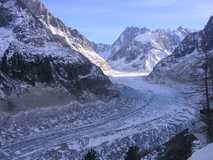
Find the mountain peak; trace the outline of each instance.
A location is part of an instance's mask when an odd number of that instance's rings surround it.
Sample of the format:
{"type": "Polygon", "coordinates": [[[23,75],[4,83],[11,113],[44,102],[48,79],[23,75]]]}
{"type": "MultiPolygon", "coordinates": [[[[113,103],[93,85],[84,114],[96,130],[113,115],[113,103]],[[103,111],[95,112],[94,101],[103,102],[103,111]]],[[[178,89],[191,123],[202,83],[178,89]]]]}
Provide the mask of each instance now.
{"type": "Polygon", "coordinates": [[[124,30],[124,33],[128,33],[139,32],[145,32],[151,30],[149,28],[143,27],[141,28],[133,26],[129,26],[125,28],[127,29],[124,30]]]}
{"type": "Polygon", "coordinates": [[[180,26],[176,29],[179,30],[185,29],[181,26],[180,26]]]}
{"type": "Polygon", "coordinates": [[[125,28],[124,33],[137,32],[141,29],[137,28],[139,27],[129,26],[125,28]]]}
{"type": "Polygon", "coordinates": [[[18,2],[28,9],[34,16],[38,17],[44,15],[50,14],[50,13],[43,3],[39,0],[17,0],[17,2],[18,2]]]}
{"type": "Polygon", "coordinates": [[[179,26],[177,29],[177,31],[182,31],[189,30],[183,27],[184,26],[179,26]]]}
{"type": "Polygon", "coordinates": [[[212,28],[213,28],[213,17],[212,15],[209,19],[209,20],[206,26],[205,27],[205,28],[209,28],[207,29],[212,28]]]}
{"type": "Polygon", "coordinates": [[[199,79],[195,79],[201,76],[202,78],[203,67],[205,63],[203,51],[209,54],[209,56],[212,56],[213,42],[213,17],[212,15],[209,19],[209,20],[204,29],[200,31],[196,31],[189,34],[186,37],[177,47],[174,51],[172,55],[164,59],[159,63],[155,66],[154,70],[151,75],[151,77],[155,77],[159,79],[163,79],[166,77],[167,81],[169,78],[173,80],[195,82],[199,79]]]}
{"type": "Polygon", "coordinates": [[[141,28],[137,27],[127,27],[123,33],[120,36],[113,44],[111,48],[111,52],[108,60],[112,67],[115,69],[123,71],[144,71],[148,72],[152,71],[153,67],[163,58],[171,54],[174,50],[186,36],[191,31],[180,26],[178,29],[180,30],[164,29],[156,29],[152,30],[145,27],[141,28]]]}

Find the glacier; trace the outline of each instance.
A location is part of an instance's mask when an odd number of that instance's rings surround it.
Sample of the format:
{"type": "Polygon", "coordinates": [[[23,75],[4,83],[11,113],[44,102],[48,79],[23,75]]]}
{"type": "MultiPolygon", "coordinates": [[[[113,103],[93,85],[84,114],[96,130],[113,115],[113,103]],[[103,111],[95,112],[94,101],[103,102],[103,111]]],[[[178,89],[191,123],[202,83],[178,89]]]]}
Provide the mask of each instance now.
{"type": "Polygon", "coordinates": [[[124,77],[120,72],[120,76],[110,77],[113,83],[123,95],[119,98],[116,98],[107,103],[100,102],[85,104],[79,104],[79,102],[73,102],[67,105],[48,109],[36,109],[35,111],[19,113],[15,115],[1,115],[1,126],[0,130],[1,144],[0,152],[8,159],[24,159],[29,160],[37,158],[48,160],[51,153],[61,153],[65,159],[80,159],[89,149],[94,148],[100,155],[106,159],[121,160],[130,145],[137,145],[144,149],[152,149],[166,142],[172,137],[178,133],[188,128],[191,128],[196,120],[197,113],[195,108],[191,107],[191,105],[180,90],[180,86],[176,85],[177,88],[169,87],[167,85],[155,84],[146,80],[146,77],[136,76],[138,77],[124,77]],[[66,152],[61,149],[62,144],[67,144],[66,152]],[[64,153],[69,153],[68,155],[64,153]]]}

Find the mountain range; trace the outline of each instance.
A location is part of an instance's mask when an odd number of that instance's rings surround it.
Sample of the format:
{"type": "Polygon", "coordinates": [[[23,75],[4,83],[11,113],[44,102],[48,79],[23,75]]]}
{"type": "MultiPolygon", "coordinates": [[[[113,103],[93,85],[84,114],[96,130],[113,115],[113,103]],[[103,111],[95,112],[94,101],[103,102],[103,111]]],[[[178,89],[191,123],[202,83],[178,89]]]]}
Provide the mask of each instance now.
{"type": "Polygon", "coordinates": [[[158,62],[169,55],[171,55],[174,50],[187,35],[193,31],[187,28],[179,27],[175,30],[169,29],[159,29],[153,30],[146,28],[131,27],[127,27],[121,34],[118,38],[111,46],[107,45],[106,46],[97,44],[95,48],[97,53],[99,53],[106,59],[113,69],[121,71],[147,72],[150,73],[158,62]]]}

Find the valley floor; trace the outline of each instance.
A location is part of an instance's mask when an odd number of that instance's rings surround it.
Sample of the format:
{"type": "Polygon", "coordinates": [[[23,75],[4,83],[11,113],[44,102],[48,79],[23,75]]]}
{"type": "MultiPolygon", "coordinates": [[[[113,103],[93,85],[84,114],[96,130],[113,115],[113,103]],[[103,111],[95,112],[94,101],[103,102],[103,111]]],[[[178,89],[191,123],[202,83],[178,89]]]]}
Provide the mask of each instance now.
{"type": "Polygon", "coordinates": [[[50,128],[47,132],[41,133],[31,136],[27,136],[21,140],[15,140],[11,143],[5,143],[0,146],[0,158],[3,157],[12,160],[34,159],[38,157],[48,159],[48,152],[52,149],[59,152],[61,145],[66,143],[72,154],[68,155],[61,155],[77,160],[90,148],[94,148],[106,159],[118,160],[122,158],[129,146],[133,145],[137,145],[143,148],[149,149],[167,141],[173,136],[187,128],[192,126],[196,115],[196,110],[192,108],[190,104],[184,96],[182,92],[176,88],[169,87],[165,85],[155,84],[146,80],[141,74],[133,74],[129,78],[127,73],[119,73],[110,78],[119,88],[123,96],[128,98],[122,102],[110,102],[102,108],[99,106],[100,113],[91,114],[89,110],[82,109],[82,116],[86,117],[80,121],[77,126],[70,124],[76,123],[77,119],[68,122],[70,127],[63,128],[62,124],[60,128],[50,128]],[[110,104],[110,108],[106,106],[110,104]],[[114,156],[116,153],[117,157],[114,156]]]}

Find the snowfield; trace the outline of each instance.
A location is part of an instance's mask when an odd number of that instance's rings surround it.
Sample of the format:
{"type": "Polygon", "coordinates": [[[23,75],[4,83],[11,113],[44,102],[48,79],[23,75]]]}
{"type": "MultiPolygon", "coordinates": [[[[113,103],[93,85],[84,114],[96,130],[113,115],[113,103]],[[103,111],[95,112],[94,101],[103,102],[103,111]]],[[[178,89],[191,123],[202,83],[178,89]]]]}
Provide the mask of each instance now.
{"type": "Polygon", "coordinates": [[[138,77],[126,77],[127,73],[120,73],[110,78],[121,92],[122,96],[106,104],[102,102],[84,105],[80,104],[70,104],[60,109],[56,109],[47,114],[48,109],[41,110],[37,112],[27,113],[21,113],[14,116],[5,116],[5,122],[7,117],[7,123],[13,122],[15,126],[10,125],[0,128],[1,140],[0,155],[6,159],[15,160],[23,160],[28,159],[32,160],[36,158],[46,160],[52,151],[60,153],[68,159],[74,159],[78,160],[91,148],[95,148],[104,159],[108,159],[117,160],[122,159],[129,146],[137,145],[145,149],[152,149],[158,145],[163,144],[176,134],[192,126],[195,119],[196,112],[190,105],[179,90],[171,88],[167,86],[152,83],[146,80],[137,74],[134,74],[138,77]],[[59,146],[66,143],[70,154],[64,154],[64,151],[59,146]],[[29,121],[22,124],[16,123],[17,119],[29,120],[29,121]],[[45,129],[42,128],[43,123],[48,123],[49,128],[45,129]],[[37,122],[32,122],[28,119],[38,118],[37,122]],[[32,123],[27,129],[25,124],[32,123]],[[8,138],[8,134],[15,138],[8,138]]]}
{"type": "Polygon", "coordinates": [[[124,77],[135,77],[148,76],[149,73],[147,72],[126,72],[114,70],[108,70],[104,72],[106,73],[105,74],[111,77],[121,77],[119,78],[124,77]]]}
{"type": "Polygon", "coordinates": [[[213,143],[211,144],[210,144],[198,151],[193,154],[189,159],[190,160],[212,160],[213,158],[213,143]]]}

